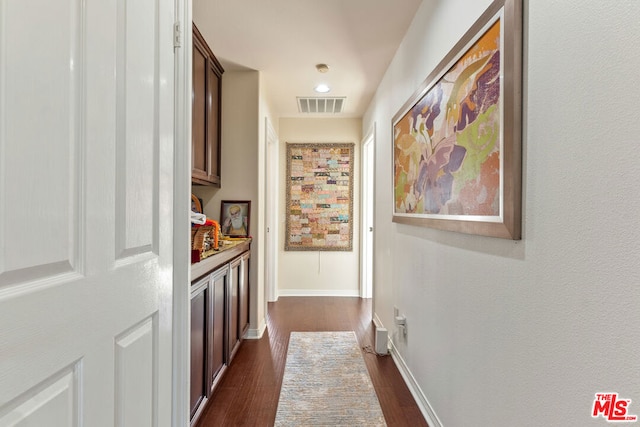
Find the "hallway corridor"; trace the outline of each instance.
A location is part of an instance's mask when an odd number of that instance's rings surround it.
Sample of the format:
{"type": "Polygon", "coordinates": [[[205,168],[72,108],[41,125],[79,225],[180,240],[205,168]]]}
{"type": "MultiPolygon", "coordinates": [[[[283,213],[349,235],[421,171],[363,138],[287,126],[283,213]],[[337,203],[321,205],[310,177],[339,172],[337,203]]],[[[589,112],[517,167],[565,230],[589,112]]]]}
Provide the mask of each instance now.
{"type": "MultiPolygon", "coordinates": [[[[249,426],[270,426],[274,423],[283,375],[290,331],[331,331],[354,330],[361,347],[373,346],[374,329],[371,320],[371,299],[336,297],[281,297],[278,302],[268,304],[267,330],[261,340],[245,340],[209,402],[196,427],[230,426],[244,425],[249,426]]],[[[373,383],[388,426],[427,426],[421,413],[390,356],[378,356],[365,351],[363,355],[373,383]]]]}

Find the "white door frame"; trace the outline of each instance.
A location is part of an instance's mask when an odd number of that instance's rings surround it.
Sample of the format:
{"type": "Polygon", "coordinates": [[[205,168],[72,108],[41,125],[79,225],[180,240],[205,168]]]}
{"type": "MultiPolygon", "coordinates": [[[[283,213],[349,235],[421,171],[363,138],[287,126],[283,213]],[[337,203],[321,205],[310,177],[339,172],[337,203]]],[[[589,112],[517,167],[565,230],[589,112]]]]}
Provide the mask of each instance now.
{"type": "Polygon", "coordinates": [[[191,188],[191,132],[192,126],[191,107],[192,63],[192,0],[175,0],[175,20],[181,27],[182,46],[174,49],[175,59],[175,115],[174,160],[173,240],[174,244],[173,251],[173,367],[172,426],[177,427],[189,426],[190,421],[189,399],[190,391],[190,262],[189,256],[191,247],[190,236],[190,221],[187,207],[190,206],[191,188]]]}
{"type": "Polygon", "coordinates": [[[362,208],[361,231],[361,246],[360,261],[361,275],[360,296],[363,298],[373,298],[373,292],[374,275],[373,262],[374,235],[373,226],[374,222],[375,174],[375,143],[376,135],[374,123],[363,139],[362,144],[361,204],[362,208]]]}
{"type": "Polygon", "coordinates": [[[279,146],[279,139],[268,117],[265,120],[266,164],[265,172],[266,202],[266,248],[265,273],[266,295],[268,302],[273,302],[278,300],[278,290],[277,286],[278,268],[278,238],[279,234],[278,219],[279,215],[278,208],[279,182],[278,178],[279,146]]]}

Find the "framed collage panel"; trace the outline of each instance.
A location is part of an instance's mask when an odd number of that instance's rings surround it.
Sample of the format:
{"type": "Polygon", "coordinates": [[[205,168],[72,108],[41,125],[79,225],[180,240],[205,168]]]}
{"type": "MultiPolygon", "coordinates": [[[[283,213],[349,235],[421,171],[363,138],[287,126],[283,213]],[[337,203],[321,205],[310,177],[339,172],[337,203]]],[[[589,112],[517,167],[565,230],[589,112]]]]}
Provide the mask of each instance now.
{"type": "Polygon", "coordinates": [[[285,251],[351,251],[353,235],[353,177],[354,143],[287,143],[286,154],[287,158],[286,211],[286,228],[285,251]]]}

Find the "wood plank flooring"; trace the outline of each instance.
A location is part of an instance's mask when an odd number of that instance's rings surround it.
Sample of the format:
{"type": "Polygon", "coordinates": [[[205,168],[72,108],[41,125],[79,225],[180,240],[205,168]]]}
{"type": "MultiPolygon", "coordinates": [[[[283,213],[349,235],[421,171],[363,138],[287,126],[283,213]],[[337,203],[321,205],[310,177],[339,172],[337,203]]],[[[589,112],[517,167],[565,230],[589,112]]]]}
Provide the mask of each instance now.
{"type": "MultiPolygon", "coordinates": [[[[358,298],[330,297],[281,297],[279,301],[268,305],[267,330],[261,340],[245,340],[198,421],[196,427],[231,426],[270,426],[274,424],[286,358],[290,331],[335,331],[354,330],[362,347],[374,345],[374,329],[371,320],[371,300],[358,298]]],[[[367,352],[362,352],[388,426],[428,426],[390,356],[380,356],[367,352]]]]}

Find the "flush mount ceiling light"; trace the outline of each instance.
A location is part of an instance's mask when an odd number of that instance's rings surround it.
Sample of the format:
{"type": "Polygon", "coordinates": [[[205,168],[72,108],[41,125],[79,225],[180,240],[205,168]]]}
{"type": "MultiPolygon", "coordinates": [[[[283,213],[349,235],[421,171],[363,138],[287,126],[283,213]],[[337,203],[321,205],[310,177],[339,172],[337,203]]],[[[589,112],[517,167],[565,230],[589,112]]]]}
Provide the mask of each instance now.
{"type": "Polygon", "coordinates": [[[319,93],[326,93],[330,91],[330,89],[328,85],[324,84],[320,84],[314,88],[315,91],[319,93]]]}
{"type": "Polygon", "coordinates": [[[315,66],[318,72],[322,73],[326,73],[329,71],[329,67],[327,64],[319,63],[321,64],[316,64],[316,66],[315,66]]]}

